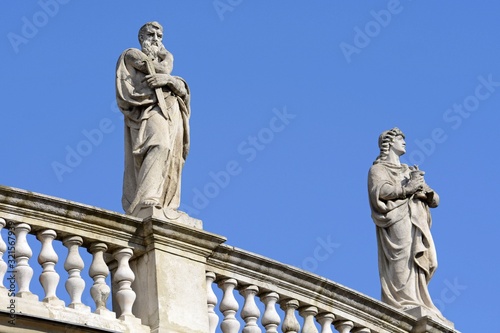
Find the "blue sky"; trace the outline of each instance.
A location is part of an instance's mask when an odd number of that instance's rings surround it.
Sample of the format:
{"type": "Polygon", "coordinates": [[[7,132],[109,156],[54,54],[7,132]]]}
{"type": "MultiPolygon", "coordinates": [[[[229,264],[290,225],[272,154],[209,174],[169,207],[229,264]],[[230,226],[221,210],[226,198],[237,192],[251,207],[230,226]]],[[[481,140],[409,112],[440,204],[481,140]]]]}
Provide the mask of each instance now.
{"type": "Polygon", "coordinates": [[[499,122],[500,96],[500,30],[498,26],[499,3],[494,1],[356,1],[141,1],[44,1],[2,2],[0,16],[3,127],[0,132],[2,157],[0,184],[20,188],[121,212],[120,204],[123,166],[123,123],[115,104],[114,78],[116,60],[125,48],[138,47],[137,32],[141,24],[155,19],[164,25],[164,45],[175,57],[173,73],[188,81],[192,93],[191,150],[183,173],[182,208],[203,221],[205,230],[228,237],[227,243],[308,270],[378,299],[379,289],[375,232],[367,199],[367,171],[378,154],[377,139],[382,131],[397,126],[407,134],[406,163],[419,165],[426,173],[426,180],[441,196],[441,205],[433,211],[433,233],[440,265],[430,285],[431,295],[445,316],[463,332],[489,331],[498,314],[498,243],[500,227],[497,215],[499,122]]]}

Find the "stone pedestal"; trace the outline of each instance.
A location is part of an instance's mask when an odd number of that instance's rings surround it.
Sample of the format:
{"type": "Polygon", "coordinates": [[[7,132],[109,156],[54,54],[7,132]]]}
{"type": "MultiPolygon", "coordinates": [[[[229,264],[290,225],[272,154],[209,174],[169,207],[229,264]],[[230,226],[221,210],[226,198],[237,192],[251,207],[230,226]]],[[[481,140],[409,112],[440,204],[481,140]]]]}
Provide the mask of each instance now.
{"type": "Polygon", "coordinates": [[[137,217],[145,219],[150,218],[161,220],[167,222],[177,222],[198,229],[202,229],[202,221],[191,217],[185,213],[181,211],[164,208],[164,209],[152,206],[143,207],[134,212],[133,215],[137,217]]]}
{"type": "Polygon", "coordinates": [[[416,327],[412,331],[412,333],[426,333],[428,330],[427,326],[431,322],[438,323],[452,329],[454,328],[454,323],[446,319],[441,317],[437,317],[435,313],[426,308],[422,307],[414,307],[414,308],[404,311],[408,314],[412,316],[417,318],[418,322],[416,327]]]}
{"type": "Polygon", "coordinates": [[[204,333],[208,331],[207,294],[206,287],[205,266],[207,258],[217,246],[225,241],[223,237],[175,222],[168,222],[153,218],[144,219],[142,231],[146,241],[146,252],[130,261],[130,265],[135,275],[133,289],[137,291],[137,297],[133,309],[133,313],[142,319],[142,324],[150,326],[152,333],[177,332],[204,333]]]}

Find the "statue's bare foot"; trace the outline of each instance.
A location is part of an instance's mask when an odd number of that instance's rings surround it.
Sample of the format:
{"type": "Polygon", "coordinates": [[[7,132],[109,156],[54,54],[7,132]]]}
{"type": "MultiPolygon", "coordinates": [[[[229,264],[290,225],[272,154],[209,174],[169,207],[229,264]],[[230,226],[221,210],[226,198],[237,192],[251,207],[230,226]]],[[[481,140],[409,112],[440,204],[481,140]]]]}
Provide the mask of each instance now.
{"type": "Polygon", "coordinates": [[[158,201],[153,199],[146,199],[145,201],[144,199],[143,205],[148,206],[153,206],[160,207],[160,205],[158,201]]]}

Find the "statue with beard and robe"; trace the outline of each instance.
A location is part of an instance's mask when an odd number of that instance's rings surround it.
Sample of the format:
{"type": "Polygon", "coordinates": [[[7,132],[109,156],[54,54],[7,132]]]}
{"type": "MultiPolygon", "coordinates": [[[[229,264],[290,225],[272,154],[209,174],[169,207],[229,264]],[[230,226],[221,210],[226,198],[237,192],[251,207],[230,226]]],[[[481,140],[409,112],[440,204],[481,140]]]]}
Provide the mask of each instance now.
{"type": "Polygon", "coordinates": [[[405,136],[397,127],[382,133],[379,138],[380,154],[375,161],[369,171],[368,180],[368,188],[372,219],[375,223],[377,237],[379,273],[381,283],[382,301],[417,317],[422,317],[428,315],[445,322],[449,323],[433,303],[428,291],[428,284],[437,267],[436,251],[430,230],[432,221],[429,208],[436,208],[439,203],[439,195],[427,185],[424,179],[424,172],[419,170],[417,166],[411,167],[400,162],[400,156],[406,152],[405,136]]]}
{"type": "Polygon", "coordinates": [[[124,115],[125,129],[125,167],[124,171],[122,205],[127,214],[139,217],[153,216],[170,220],[185,220],[188,215],[178,210],[180,203],[181,174],[189,149],[190,92],[187,84],[182,78],[171,75],[173,67],[173,55],[162,45],[163,27],[157,22],[149,22],[140,28],[138,36],[142,49],[131,48],[124,51],[117,62],[116,77],[116,97],[118,106],[124,115]]]}

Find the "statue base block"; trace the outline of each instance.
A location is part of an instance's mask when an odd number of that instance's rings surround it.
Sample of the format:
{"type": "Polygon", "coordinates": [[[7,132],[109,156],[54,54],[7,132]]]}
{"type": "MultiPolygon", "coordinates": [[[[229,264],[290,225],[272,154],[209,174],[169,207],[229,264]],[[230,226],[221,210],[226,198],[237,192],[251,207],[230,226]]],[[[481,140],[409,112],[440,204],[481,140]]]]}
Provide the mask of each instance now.
{"type": "Polygon", "coordinates": [[[161,208],[153,206],[149,206],[147,207],[143,207],[134,212],[133,215],[143,219],[152,217],[157,219],[162,220],[169,222],[177,222],[198,229],[203,229],[202,221],[191,217],[185,213],[181,211],[167,208],[161,208]]]}
{"type": "Polygon", "coordinates": [[[454,323],[448,320],[443,317],[439,316],[434,312],[427,308],[418,306],[404,311],[406,312],[406,313],[418,319],[424,318],[425,317],[430,318],[435,321],[445,326],[450,328],[454,328],[454,323]]]}

